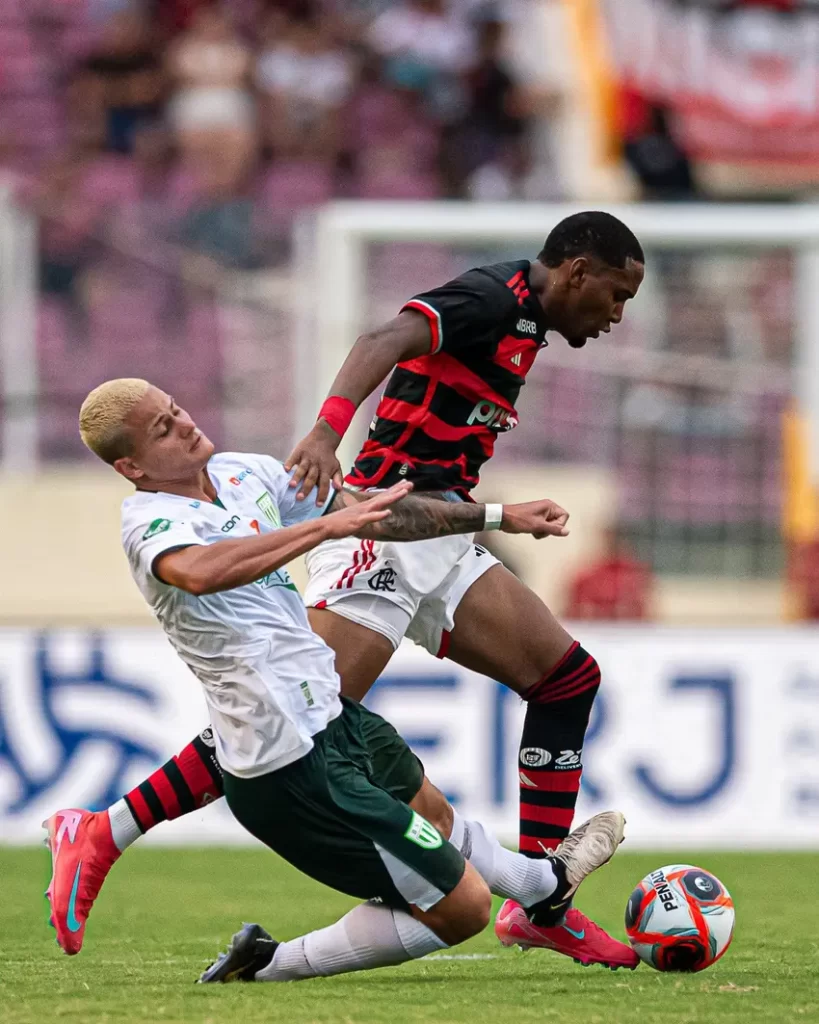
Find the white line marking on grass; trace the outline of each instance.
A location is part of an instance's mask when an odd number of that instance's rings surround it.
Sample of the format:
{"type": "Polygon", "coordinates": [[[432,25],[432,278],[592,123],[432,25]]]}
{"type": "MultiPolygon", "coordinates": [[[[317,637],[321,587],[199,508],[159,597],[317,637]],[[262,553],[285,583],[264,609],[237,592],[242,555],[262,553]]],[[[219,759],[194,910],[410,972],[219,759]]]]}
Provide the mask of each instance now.
{"type": "Polygon", "coordinates": [[[462,961],[489,960],[493,960],[499,958],[494,954],[479,954],[450,954],[432,955],[422,958],[428,961],[433,960],[462,961]]]}

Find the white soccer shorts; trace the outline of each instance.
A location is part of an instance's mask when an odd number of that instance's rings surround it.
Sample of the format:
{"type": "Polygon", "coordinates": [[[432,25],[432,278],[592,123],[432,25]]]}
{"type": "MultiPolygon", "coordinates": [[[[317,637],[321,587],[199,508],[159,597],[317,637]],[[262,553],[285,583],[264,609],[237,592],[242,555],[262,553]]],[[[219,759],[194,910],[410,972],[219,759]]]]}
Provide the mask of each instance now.
{"type": "Polygon", "coordinates": [[[477,579],[499,561],[484,548],[474,543],[474,535],[457,535],[437,539],[405,543],[368,541],[349,538],[324,542],[305,556],[309,579],[304,600],[309,607],[327,608],[388,638],[396,649],[404,635],[437,657],[445,657],[449,634],[454,626],[454,613],[466,592],[477,579]]]}

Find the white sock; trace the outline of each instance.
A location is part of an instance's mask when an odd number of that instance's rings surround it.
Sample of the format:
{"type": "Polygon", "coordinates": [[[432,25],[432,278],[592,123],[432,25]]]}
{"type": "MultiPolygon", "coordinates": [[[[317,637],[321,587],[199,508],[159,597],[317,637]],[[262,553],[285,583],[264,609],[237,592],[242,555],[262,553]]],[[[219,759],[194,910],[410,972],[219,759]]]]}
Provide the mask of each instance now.
{"type": "Polygon", "coordinates": [[[550,896],[558,884],[550,863],[544,859],[532,859],[506,849],[498,841],[480,822],[466,820],[455,810],[450,840],[472,864],[484,879],[493,894],[515,900],[526,908],[550,896]]]}
{"type": "Polygon", "coordinates": [[[113,840],[119,850],[123,851],[143,834],[124,798],[120,799],[110,806],[108,810],[113,840]]]}
{"type": "Polygon", "coordinates": [[[256,973],[256,981],[289,981],[321,976],[328,976],[387,966],[397,965],[447,947],[430,929],[406,913],[370,902],[358,906],[333,925],[278,945],[270,965],[256,973]]]}

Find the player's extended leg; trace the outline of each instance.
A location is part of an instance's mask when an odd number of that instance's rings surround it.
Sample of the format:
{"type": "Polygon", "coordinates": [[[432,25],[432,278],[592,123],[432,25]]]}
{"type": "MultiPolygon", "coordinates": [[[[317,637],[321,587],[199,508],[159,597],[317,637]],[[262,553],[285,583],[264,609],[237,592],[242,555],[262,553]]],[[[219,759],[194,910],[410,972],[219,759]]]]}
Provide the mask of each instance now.
{"type": "Polygon", "coordinates": [[[78,953],[82,946],[88,915],[108,873],[122,852],[145,832],[162,821],[170,820],[202,807],[223,795],[222,772],[215,755],[212,732],[209,727],[192,740],[184,749],[108,809],[98,813],[78,808],[60,809],[43,823],[47,831],[46,843],[52,853],[52,877],[46,894],[51,904],[50,923],[54,926],[58,943],[69,956],[78,953]]]}
{"type": "MultiPolygon", "coordinates": [[[[495,679],[519,693],[527,706],[519,753],[520,804],[520,852],[534,858],[543,857],[561,843],[570,830],[582,775],[582,749],[593,703],[600,683],[600,670],[594,658],[572,639],[538,597],[502,565],[495,565],[474,581],[456,607],[447,656],[459,664],[495,679]]],[[[547,946],[588,964],[597,962],[612,966],[637,966],[632,949],[613,939],[568,904],[527,916],[517,904],[504,904],[497,918],[496,931],[503,942],[547,946]]]]}
{"type": "MultiPolygon", "coordinates": [[[[228,799],[234,815],[248,830],[310,876],[350,895],[377,897],[383,905],[358,907],[335,925],[278,945],[256,925],[237,934],[227,954],[202,975],[202,981],[252,980],[279,981],[334,974],[399,963],[464,940],[484,927],[489,914],[486,885],[479,875],[428,821],[410,807],[406,798],[416,795],[424,777],[418,760],[387,721],[348,699],[341,717],[333,721],[307,757],[271,775],[247,780],[226,777],[228,799]]],[[[556,855],[528,865],[550,876],[541,899],[565,901],[587,875],[611,857],[622,839],[623,815],[607,811],[579,828],[556,855]]]]}
{"type": "Polygon", "coordinates": [[[538,597],[505,567],[496,564],[471,585],[456,609],[447,656],[458,663],[493,678],[517,692],[528,705],[520,747],[520,851],[537,858],[556,846],[569,832],[580,787],[582,747],[594,699],[601,679],[596,661],[575,642],[538,597]]]}
{"type": "MultiPolygon", "coordinates": [[[[172,820],[217,800],[224,794],[222,774],[215,752],[212,731],[208,728],[165,764],[105,811],[95,812],[77,808],[60,809],[43,824],[48,833],[47,844],[52,852],[52,878],[46,894],[51,902],[51,923],[55,928],[58,945],[70,956],[81,951],[87,918],[111,867],[126,848],[160,822],[172,820]]],[[[336,652],[336,667],[342,682],[342,692],[361,700],[386,666],[395,649],[393,643],[382,635],[328,610],[309,609],[311,625],[336,652]]],[[[446,816],[446,801],[443,811],[436,800],[430,810],[446,816]]]]}

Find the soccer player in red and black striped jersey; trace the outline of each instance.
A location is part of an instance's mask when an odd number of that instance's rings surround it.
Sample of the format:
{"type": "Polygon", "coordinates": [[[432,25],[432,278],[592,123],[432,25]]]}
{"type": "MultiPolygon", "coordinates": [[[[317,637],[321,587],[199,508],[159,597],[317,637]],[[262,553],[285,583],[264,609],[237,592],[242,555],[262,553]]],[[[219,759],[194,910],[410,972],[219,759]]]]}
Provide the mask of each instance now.
{"type": "MultiPolygon", "coordinates": [[[[287,464],[302,500],[317,487],[319,504],[343,482],[335,452],[358,406],[392,373],[372,427],[346,483],[363,489],[386,486],[405,477],[419,490],[452,502],[468,500],[484,462],[492,455],[497,436],[517,425],[516,400],[535,357],[553,330],[578,349],[622,319],[625,303],[638,292],[646,264],[640,242],[620,220],[606,213],[588,212],[569,217],[554,228],[537,258],[481,267],[407,302],[396,318],[359,338],[342,367],[311,433],[294,450],[287,464]]],[[[569,833],[580,785],[584,737],[601,676],[595,658],[567,633],[539,598],[467,534],[403,544],[350,540],[324,542],[308,556],[309,585],[305,597],[312,627],[334,651],[343,694],[361,700],[380,675],[403,637],[512,688],[528,705],[520,747],[520,850],[532,857],[543,857],[569,833]]],[[[110,809],[100,825],[109,846],[99,883],[120,849],[160,821],[201,806],[221,793],[219,770],[209,743],[198,739],[110,809]]],[[[517,904],[507,900],[498,915],[496,931],[503,943],[551,948],[585,963],[635,967],[638,961],[632,950],[609,936],[567,901],[531,917],[517,904]]],[[[425,807],[425,812],[469,856],[489,852],[489,839],[478,826],[454,816],[440,793],[441,808],[425,807]]],[[[503,505],[488,505],[483,529],[498,529],[503,521],[503,505]]]]}
{"type": "MultiPolygon", "coordinates": [[[[341,484],[335,451],[356,409],[391,373],[374,421],[346,484],[363,488],[382,487],[404,478],[449,500],[467,500],[498,437],[518,424],[517,398],[535,358],[552,330],[579,349],[621,321],[626,303],[639,291],[646,261],[639,241],[623,222],[606,213],[588,212],[569,217],[553,228],[537,258],[483,266],[409,300],[395,319],[358,339],[339,372],[313,431],[295,449],[289,461],[302,496],[318,484],[321,501],[332,479],[341,484]]],[[[450,537],[404,547],[334,542],[320,546],[307,560],[310,579],[306,595],[312,627],[334,648],[344,691],[360,700],[381,672],[404,635],[427,649],[509,686],[528,704],[520,748],[520,851],[539,858],[561,841],[570,828],[580,785],[584,737],[601,675],[595,659],[572,638],[533,592],[482,548],[450,537]]],[[[631,953],[572,907],[556,906],[550,916],[530,920],[519,906],[507,900],[497,917],[496,931],[503,942],[550,947],[587,963],[628,964],[631,953]]],[[[500,509],[495,522],[487,515],[487,529],[503,521],[500,509]]]]}

